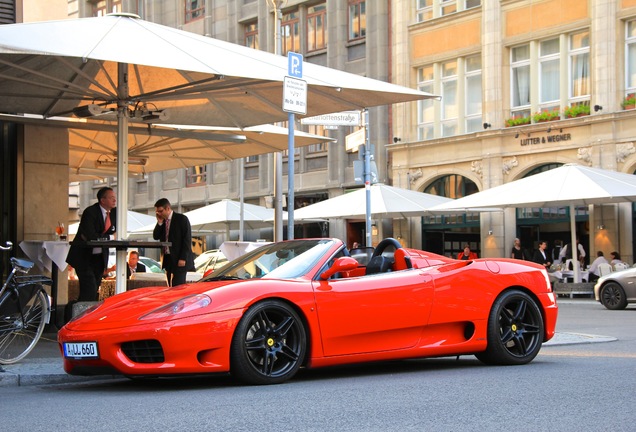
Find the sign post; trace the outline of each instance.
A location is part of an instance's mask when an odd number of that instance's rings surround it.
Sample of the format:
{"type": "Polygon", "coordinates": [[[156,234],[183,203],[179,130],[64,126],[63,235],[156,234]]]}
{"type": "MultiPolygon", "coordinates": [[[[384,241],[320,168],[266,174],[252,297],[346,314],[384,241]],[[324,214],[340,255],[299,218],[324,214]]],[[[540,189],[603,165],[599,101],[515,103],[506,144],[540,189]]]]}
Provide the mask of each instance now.
{"type": "Polygon", "coordinates": [[[283,111],[288,112],[288,197],[287,201],[288,215],[288,240],[294,239],[294,152],[295,154],[294,143],[295,113],[305,115],[307,104],[307,83],[302,78],[303,57],[300,53],[288,52],[288,75],[284,79],[283,106],[283,111]]]}

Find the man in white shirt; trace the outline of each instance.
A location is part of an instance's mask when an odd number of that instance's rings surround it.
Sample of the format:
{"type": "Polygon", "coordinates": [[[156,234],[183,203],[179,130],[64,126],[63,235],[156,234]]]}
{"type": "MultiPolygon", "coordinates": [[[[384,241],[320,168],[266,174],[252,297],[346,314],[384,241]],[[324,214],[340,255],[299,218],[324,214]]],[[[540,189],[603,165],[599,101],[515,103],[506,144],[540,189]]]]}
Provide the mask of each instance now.
{"type": "MultiPolygon", "coordinates": [[[[572,253],[569,251],[571,244],[566,244],[561,250],[559,257],[562,263],[569,259],[575,259],[580,262],[582,268],[584,268],[586,253],[583,247],[579,242],[579,239],[577,235],[576,240],[577,250],[576,257],[573,257],[572,253]]],[[[573,270],[572,268],[568,270],[573,270]]]]}
{"type": "Polygon", "coordinates": [[[603,251],[597,251],[597,257],[590,266],[589,271],[589,282],[597,281],[600,276],[598,267],[600,263],[609,264],[609,263],[605,257],[603,251]]]}

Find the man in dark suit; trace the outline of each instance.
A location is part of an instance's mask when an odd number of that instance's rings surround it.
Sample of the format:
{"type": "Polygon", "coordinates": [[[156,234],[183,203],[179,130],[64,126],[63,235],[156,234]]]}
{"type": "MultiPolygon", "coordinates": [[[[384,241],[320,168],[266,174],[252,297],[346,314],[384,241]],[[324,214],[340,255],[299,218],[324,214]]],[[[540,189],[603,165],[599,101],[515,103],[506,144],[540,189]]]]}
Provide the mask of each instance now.
{"type": "Polygon", "coordinates": [[[77,233],[71,244],[66,260],[68,264],[74,268],[78,278],[80,287],[78,301],[98,301],[98,291],[104,271],[107,267],[109,252],[108,248],[92,248],[85,245],[86,241],[101,239],[105,238],[112,239],[116,231],[116,195],[111,187],[102,187],[97,194],[98,202],[86,208],[82,214],[77,233]]]}
{"type": "Polygon", "coordinates": [[[546,269],[546,270],[550,268],[551,264],[552,264],[548,257],[546,250],[547,246],[547,241],[539,241],[539,247],[534,253],[532,261],[539,264],[543,265],[546,269]]]}
{"type": "Polygon", "coordinates": [[[127,278],[130,279],[132,274],[137,273],[146,272],[146,266],[139,262],[139,253],[134,250],[129,252],[128,262],[127,269],[127,278]]]}
{"type": "Polygon", "coordinates": [[[171,242],[171,246],[163,249],[162,266],[166,271],[167,276],[170,286],[176,286],[186,283],[186,275],[188,271],[194,271],[194,259],[192,251],[191,224],[185,215],[175,212],[171,209],[170,202],[165,198],[161,198],[155,204],[155,208],[157,219],[157,224],[153,231],[153,238],[156,240],[171,242]]]}

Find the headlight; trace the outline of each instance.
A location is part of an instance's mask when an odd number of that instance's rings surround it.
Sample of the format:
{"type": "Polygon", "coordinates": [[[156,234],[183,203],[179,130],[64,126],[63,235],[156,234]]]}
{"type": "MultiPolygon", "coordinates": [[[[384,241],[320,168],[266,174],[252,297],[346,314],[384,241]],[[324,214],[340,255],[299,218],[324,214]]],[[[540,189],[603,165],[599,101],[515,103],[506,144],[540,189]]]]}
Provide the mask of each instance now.
{"type": "Polygon", "coordinates": [[[176,316],[176,315],[189,312],[207,307],[211,302],[211,298],[204,294],[197,294],[180,299],[146,314],[139,318],[141,320],[165,318],[176,316]]]}
{"type": "Polygon", "coordinates": [[[84,316],[94,311],[98,308],[103,304],[103,301],[99,301],[98,303],[87,308],[83,311],[81,312],[77,315],[73,317],[69,320],[69,323],[75,321],[84,316]]]}

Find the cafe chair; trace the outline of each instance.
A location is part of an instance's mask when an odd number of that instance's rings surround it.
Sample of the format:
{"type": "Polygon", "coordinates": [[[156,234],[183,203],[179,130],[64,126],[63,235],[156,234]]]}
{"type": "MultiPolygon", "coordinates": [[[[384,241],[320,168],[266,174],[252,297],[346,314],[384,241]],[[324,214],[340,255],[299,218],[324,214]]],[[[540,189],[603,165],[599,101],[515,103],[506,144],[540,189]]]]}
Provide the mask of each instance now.
{"type": "Polygon", "coordinates": [[[606,263],[602,263],[597,266],[598,270],[599,276],[604,276],[612,272],[612,268],[610,264],[606,263]]]}
{"type": "Polygon", "coordinates": [[[627,264],[623,263],[617,263],[615,264],[614,265],[614,271],[619,271],[624,270],[628,268],[629,268],[627,264]]]}

